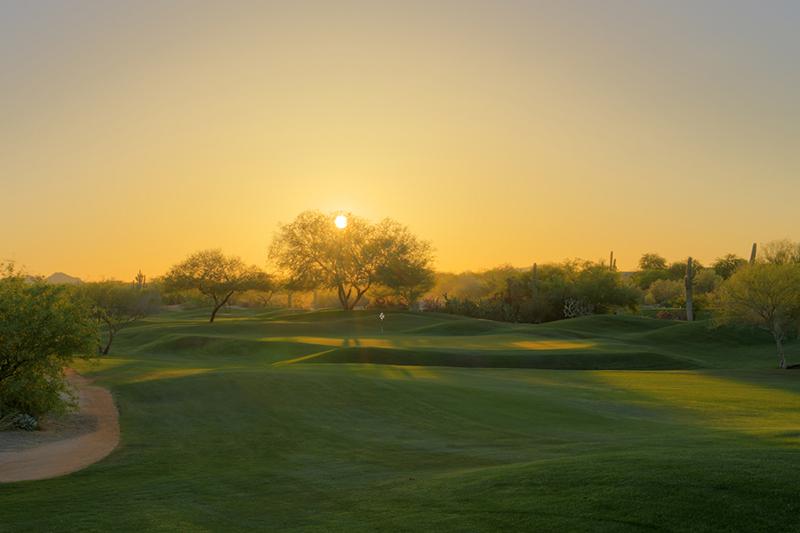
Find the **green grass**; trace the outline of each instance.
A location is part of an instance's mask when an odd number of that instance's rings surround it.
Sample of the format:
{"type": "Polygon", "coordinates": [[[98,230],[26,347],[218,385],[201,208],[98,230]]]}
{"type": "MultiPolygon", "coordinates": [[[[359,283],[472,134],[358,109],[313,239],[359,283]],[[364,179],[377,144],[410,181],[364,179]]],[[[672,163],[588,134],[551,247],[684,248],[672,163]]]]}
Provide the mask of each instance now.
{"type": "MultiPolygon", "coordinates": [[[[112,389],[120,407],[123,444],[108,458],[80,472],[57,479],[0,486],[0,531],[273,530],[316,531],[488,531],[498,530],[595,531],[669,530],[674,531],[799,531],[800,373],[774,370],[773,344],[760,333],[635,317],[591,317],[536,326],[488,322],[444,315],[389,313],[382,335],[374,313],[325,311],[312,313],[231,311],[209,325],[202,311],[160,314],[122,332],[109,357],[81,369],[112,389]]],[[[800,360],[800,348],[789,345],[789,362],[800,360]]]]}

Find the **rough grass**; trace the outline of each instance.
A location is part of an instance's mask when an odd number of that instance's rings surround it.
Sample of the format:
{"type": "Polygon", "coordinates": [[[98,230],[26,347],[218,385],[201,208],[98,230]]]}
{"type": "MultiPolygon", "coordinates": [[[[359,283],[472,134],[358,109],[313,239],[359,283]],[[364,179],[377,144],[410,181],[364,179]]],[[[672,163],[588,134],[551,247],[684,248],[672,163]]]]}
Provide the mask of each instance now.
{"type": "MultiPolygon", "coordinates": [[[[773,370],[772,343],[753,332],[628,317],[594,317],[537,326],[489,323],[449,316],[390,313],[382,336],[374,313],[229,312],[208,325],[202,312],[161,314],[121,333],[112,355],[82,369],[112,389],[120,407],[123,445],[104,461],[64,478],[0,486],[0,531],[229,531],[233,530],[352,531],[494,531],[498,530],[593,531],[788,531],[799,530],[797,490],[800,455],[800,373],[773,370]]],[[[798,359],[797,344],[789,347],[789,361],[798,359]]]]}

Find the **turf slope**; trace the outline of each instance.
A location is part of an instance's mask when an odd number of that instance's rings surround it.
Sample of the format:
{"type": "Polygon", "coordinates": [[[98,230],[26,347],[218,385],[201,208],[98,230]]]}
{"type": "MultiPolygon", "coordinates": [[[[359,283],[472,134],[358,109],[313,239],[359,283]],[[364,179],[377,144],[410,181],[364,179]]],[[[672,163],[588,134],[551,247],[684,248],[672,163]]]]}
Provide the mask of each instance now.
{"type": "MultiPolygon", "coordinates": [[[[800,477],[800,373],[775,371],[770,340],[748,331],[712,330],[705,324],[684,324],[633,317],[592,317],[536,326],[505,324],[439,315],[390,313],[382,336],[373,313],[231,311],[212,324],[205,323],[203,311],[161,314],[121,333],[112,355],[83,370],[113,390],[121,411],[122,445],[104,461],[64,478],[0,486],[0,531],[267,530],[320,531],[489,531],[506,529],[625,531],[660,529],[683,531],[800,531],[796,490],[800,477]]],[[[789,359],[798,358],[798,346],[790,345],[789,359]]]]}

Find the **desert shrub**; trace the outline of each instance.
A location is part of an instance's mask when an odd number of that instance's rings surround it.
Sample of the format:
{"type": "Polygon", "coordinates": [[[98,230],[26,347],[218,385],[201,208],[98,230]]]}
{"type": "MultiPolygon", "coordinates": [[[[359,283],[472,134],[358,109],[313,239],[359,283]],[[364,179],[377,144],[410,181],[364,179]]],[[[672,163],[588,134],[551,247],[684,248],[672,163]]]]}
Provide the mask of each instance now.
{"type": "Polygon", "coordinates": [[[643,270],[633,273],[632,280],[640,289],[645,290],[649,289],[653,283],[659,280],[666,280],[670,278],[670,273],[665,269],[651,269],[649,270],[643,270]]]}
{"type": "Polygon", "coordinates": [[[97,327],[92,315],[91,305],[77,294],[74,288],[62,285],[48,285],[41,281],[27,279],[8,269],[0,282],[0,417],[4,418],[10,415],[25,414],[37,417],[48,412],[66,410],[71,404],[69,392],[64,379],[64,367],[76,357],[91,357],[97,350],[97,327]]]}
{"type": "Polygon", "coordinates": [[[693,280],[693,283],[695,294],[705,294],[713,292],[724,279],[713,269],[709,268],[707,269],[703,269],[696,273],[693,280]]]}
{"type": "Polygon", "coordinates": [[[647,291],[645,298],[645,302],[652,305],[675,307],[679,306],[685,297],[685,286],[683,282],[676,280],[661,279],[654,282],[647,291]]]}
{"type": "Polygon", "coordinates": [[[772,241],[762,245],[761,250],[761,254],[763,261],[772,264],[780,265],[785,264],[800,264],[800,243],[793,242],[787,239],[772,241]]]}
{"type": "Polygon", "coordinates": [[[401,310],[408,310],[409,307],[405,300],[400,296],[389,294],[375,294],[377,295],[372,295],[365,307],[367,308],[401,310]]]}
{"type": "Polygon", "coordinates": [[[657,319],[666,320],[686,320],[686,311],[683,309],[661,309],[655,315],[657,319]]]}
{"type": "Polygon", "coordinates": [[[503,268],[490,271],[485,284],[496,289],[488,297],[474,298],[443,294],[444,303],[430,298],[424,301],[424,309],[433,309],[454,314],[502,321],[539,323],[592,313],[606,313],[621,307],[635,307],[639,299],[638,289],[625,283],[617,272],[603,265],[591,262],[571,261],[560,264],[543,265],[533,270],[525,271],[503,268]],[[501,272],[506,276],[502,281],[497,280],[501,272]]]}
{"type": "Polygon", "coordinates": [[[739,257],[734,254],[728,254],[717,259],[714,263],[712,267],[716,273],[718,275],[723,279],[727,279],[730,277],[740,268],[748,264],[744,258],[739,257]]]}

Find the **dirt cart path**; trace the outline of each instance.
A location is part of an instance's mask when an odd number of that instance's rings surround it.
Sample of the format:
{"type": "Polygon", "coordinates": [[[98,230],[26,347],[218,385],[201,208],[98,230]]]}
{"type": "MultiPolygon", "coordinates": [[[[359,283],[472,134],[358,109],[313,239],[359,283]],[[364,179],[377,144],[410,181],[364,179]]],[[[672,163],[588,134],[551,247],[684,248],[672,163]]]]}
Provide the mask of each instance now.
{"type": "Polygon", "coordinates": [[[84,468],[104,458],[118,445],[120,436],[117,410],[110,392],[102,387],[91,385],[90,381],[74,372],[69,372],[68,379],[77,390],[79,395],[79,417],[90,422],[86,425],[87,429],[77,436],[67,434],[62,438],[51,439],[43,444],[27,442],[31,439],[21,434],[15,435],[2,435],[2,439],[19,439],[24,445],[0,447],[0,482],[9,482],[44,479],[64,475],[84,468]]]}

